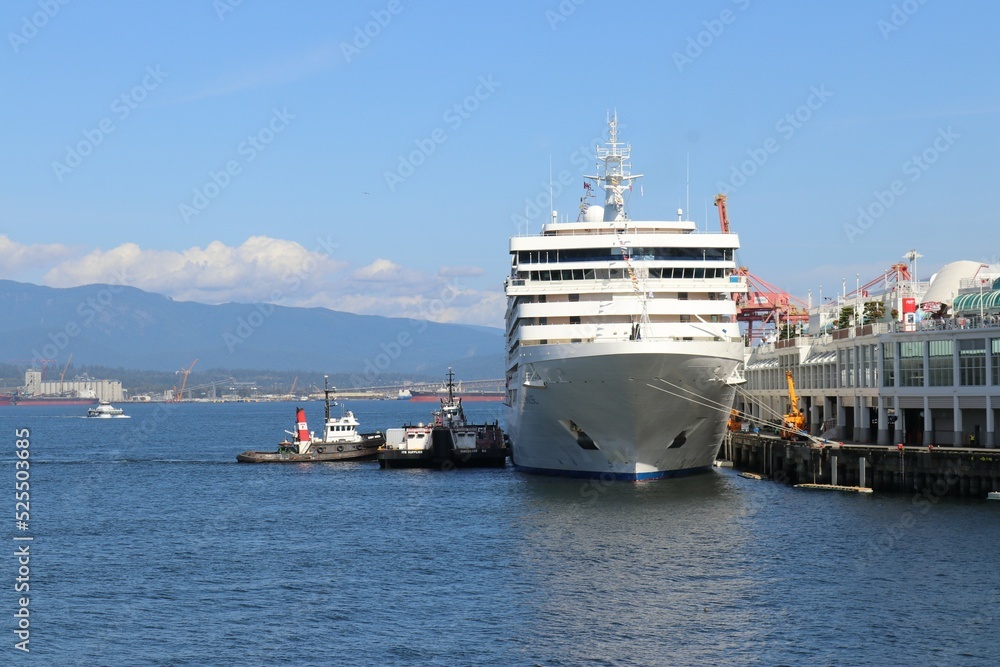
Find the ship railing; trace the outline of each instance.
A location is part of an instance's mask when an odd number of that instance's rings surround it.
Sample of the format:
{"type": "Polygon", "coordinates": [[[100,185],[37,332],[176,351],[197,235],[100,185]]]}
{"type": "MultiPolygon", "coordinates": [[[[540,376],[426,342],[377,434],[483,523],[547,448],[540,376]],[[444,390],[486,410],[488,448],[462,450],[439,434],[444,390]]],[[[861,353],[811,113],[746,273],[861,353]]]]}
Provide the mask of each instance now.
{"type": "MultiPolygon", "coordinates": [[[[601,287],[603,292],[632,293],[634,289],[628,276],[625,273],[622,277],[610,278],[588,278],[565,280],[536,280],[520,278],[515,279],[509,278],[505,280],[505,287],[523,287],[528,286],[544,288],[546,292],[553,293],[568,292],[566,293],[580,292],[582,287],[590,289],[596,286],[601,287]]],[[[746,285],[745,281],[732,282],[726,277],[718,278],[644,278],[645,287],[651,291],[663,291],[718,292],[741,292],[746,285]]],[[[730,299],[718,299],[718,301],[725,301],[730,299]]]]}
{"type": "Polygon", "coordinates": [[[537,345],[582,343],[592,343],[637,342],[658,343],[673,342],[718,342],[720,338],[707,336],[683,336],[677,335],[657,336],[643,335],[638,339],[633,339],[630,334],[620,334],[614,335],[606,334],[598,336],[574,338],[554,338],[521,340],[520,344],[524,347],[529,347],[537,345]]]}

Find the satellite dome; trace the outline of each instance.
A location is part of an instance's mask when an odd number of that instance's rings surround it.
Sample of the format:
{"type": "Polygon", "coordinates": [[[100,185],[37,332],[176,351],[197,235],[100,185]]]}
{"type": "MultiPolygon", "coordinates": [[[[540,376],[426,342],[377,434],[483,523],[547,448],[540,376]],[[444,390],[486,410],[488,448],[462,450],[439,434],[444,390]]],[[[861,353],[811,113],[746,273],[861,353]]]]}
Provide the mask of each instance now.
{"type": "Polygon", "coordinates": [[[589,205],[586,210],[583,218],[584,222],[600,222],[604,220],[604,210],[603,206],[593,205],[589,205]]]}

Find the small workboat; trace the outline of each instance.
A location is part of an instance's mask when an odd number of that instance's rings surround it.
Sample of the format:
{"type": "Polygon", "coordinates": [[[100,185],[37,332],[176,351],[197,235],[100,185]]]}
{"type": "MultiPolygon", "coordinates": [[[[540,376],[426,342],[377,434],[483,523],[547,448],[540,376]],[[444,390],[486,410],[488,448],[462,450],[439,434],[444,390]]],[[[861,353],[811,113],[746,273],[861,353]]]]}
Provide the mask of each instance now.
{"type": "Polygon", "coordinates": [[[462,404],[462,398],[455,396],[453,374],[450,367],[447,382],[447,397],[440,400],[440,408],[432,412],[432,422],[426,425],[422,423],[387,430],[386,444],[379,449],[377,457],[381,468],[430,468],[443,470],[468,467],[504,467],[509,453],[507,438],[497,422],[476,424],[468,424],[462,404]]]}
{"type": "Polygon", "coordinates": [[[102,401],[95,407],[89,408],[87,412],[87,418],[128,418],[122,409],[114,407],[108,401],[102,401]]]}
{"type": "Polygon", "coordinates": [[[358,431],[359,423],[352,411],[346,411],[338,418],[331,418],[330,392],[335,390],[325,386],[325,418],[323,436],[317,439],[308,427],[304,408],[296,407],[296,432],[287,432],[293,439],[280,442],[276,452],[247,451],[237,455],[237,462],[261,463],[272,462],[323,462],[374,459],[378,448],[386,442],[382,432],[362,433],[358,431]]]}

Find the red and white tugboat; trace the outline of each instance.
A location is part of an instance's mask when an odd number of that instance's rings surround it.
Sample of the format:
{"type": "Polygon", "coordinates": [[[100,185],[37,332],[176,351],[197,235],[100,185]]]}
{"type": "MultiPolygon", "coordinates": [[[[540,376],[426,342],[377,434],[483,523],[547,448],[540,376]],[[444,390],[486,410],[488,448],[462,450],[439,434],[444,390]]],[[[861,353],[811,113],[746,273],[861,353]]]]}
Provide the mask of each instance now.
{"type": "Polygon", "coordinates": [[[325,419],[323,437],[315,438],[313,433],[308,430],[304,408],[296,408],[296,432],[285,431],[294,437],[291,441],[281,441],[276,452],[265,452],[249,451],[237,455],[237,462],[261,463],[272,462],[319,462],[374,459],[379,447],[385,443],[385,438],[381,432],[363,434],[358,432],[359,422],[350,410],[337,419],[331,418],[330,411],[330,394],[332,390],[325,383],[325,419]]]}
{"type": "Polygon", "coordinates": [[[377,457],[381,468],[421,468],[448,469],[462,467],[504,467],[509,452],[504,434],[496,421],[492,423],[468,424],[461,404],[463,399],[454,397],[454,374],[449,367],[447,384],[448,396],[441,399],[440,409],[432,412],[432,423],[412,425],[387,430],[385,445],[378,450],[377,457]]]}

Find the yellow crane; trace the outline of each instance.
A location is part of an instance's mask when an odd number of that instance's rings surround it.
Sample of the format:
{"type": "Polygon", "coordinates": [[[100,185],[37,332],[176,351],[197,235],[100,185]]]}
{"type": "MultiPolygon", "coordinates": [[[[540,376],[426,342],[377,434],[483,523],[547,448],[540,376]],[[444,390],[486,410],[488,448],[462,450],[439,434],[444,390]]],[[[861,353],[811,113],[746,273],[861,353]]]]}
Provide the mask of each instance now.
{"type": "Polygon", "coordinates": [[[785,371],[788,389],[788,393],[790,405],[790,412],[783,415],[782,428],[780,431],[780,437],[787,439],[797,439],[804,429],[805,423],[805,416],[798,406],[798,398],[795,389],[792,371],[790,369],[785,371]]]}
{"type": "Polygon", "coordinates": [[[198,361],[196,358],[187,369],[182,369],[175,373],[181,373],[183,376],[179,389],[175,390],[174,399],[175,403],[181,400],[184,389],[189,375],[198,361]]]}

